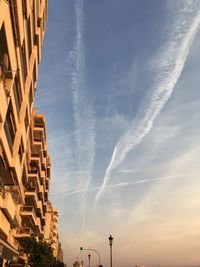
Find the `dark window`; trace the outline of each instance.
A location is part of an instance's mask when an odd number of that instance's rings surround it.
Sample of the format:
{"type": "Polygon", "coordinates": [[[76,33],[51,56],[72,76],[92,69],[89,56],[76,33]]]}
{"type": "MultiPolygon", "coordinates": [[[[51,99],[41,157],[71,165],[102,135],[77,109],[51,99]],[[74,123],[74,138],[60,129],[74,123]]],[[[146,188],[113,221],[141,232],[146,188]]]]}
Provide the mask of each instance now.
{"type": "Polygon", "coordinates": [[[19,32],[19,28],[16,21],[17,19],[17,5],[10,5],[10,10],[11,18],[13,33],[15,43],[15,47],[16,45],[18,48],[19,44],[19,36],[20,36],[19,32]]]}
{"type": "Polygon", "coordinates": [[[35,22],[35,1],[33,1],[32,14],[32,32],[34,43],[35,46],[35,25],[36,27],[35,22]]]}
{"type": "Polygon", "coordinates": [[[19,154],[20,164],[22,162],[24,151],[24,147],[22,139],[21,140],[18,153],[19,154]]]}
{"type": "Polygon", "coordinates": [[[39,2],[40,1],[36,0],[36,15],[38,18],[39,14],[39,2]]]}
{"type": "Polygon", "coordinates": [[[34,63],[33,74],[33,86],[35,86],[36,78],[36,63],[34,63]]]}
{"type": "Polygon", "coordinates": [[[43,30],[45,30],[45,12],[44,10],[43,17],[43,30]]]}
{"type": "Polygon", "coordinates": [[[27,18],[27,0],[22,0],[22,9],[24,17],[27,18]]]}
{"type": "Polygon", "coordinates": [[[20,86],[19,81],[17,77],[16,76],[14,82],[13,87],[15,99],[15,102],[18,114],[19,117],[19,113],[22,101],[22,95],[20,86]]]}
{"type": "Polygon", "coordinates": [[[29,124],[28,115],[28,111],[26,109],[25,119],[24,119],[26,131],[27,131],[29,124]]]}
{"type": "Polygon", "coordinates": [[[31,82],[29,92],[29,103],[30,109],[31,111],[31,106],[33,102],[33,92],[32,87],[33,87],[31,82]]]}
{"type": "Polygon", "coordinates": [[[12,101],[10,101],[7,113],[5,122],[4,123],[4,127],[6,134],[8,142],[11,152],[13,152],[13,145],[15,137],[16,130],[16,126],[13,112],[13,108],[11,102],[12,101]]]}
{"type": "Polygon", "coordinates": [[[12,78],[12,71],[11,71],[9,55],[8,51],[6,35],[5,30],[4,24],[3,24],[0,30],[0,65],[2,74],[4,77],[2,78],[12,78]]]}
{"type": "Polygon", "coordinates": [[[27,43],[29,58],[30,58],[32,52],[32,48],[31,35],[31,30],[30,15],[27,21],[26,19],[26,29],[27,39],[27,43]]]}
{"type": "Polygon", "coordinates": [[[2,146],[0,144],[0,168],[2,168],[8,170],[9,170],[9,167],[7,159],[3,150],[2,146]]]}
{"type": "Polygon", "coordinates": [[[27,71],[27,64],[26,57],[25,46],[25,42],[23,41],[22,47],[20,49],[20,53],[21,65],[23,78],[24,82],[26,81],[27,71]]]}

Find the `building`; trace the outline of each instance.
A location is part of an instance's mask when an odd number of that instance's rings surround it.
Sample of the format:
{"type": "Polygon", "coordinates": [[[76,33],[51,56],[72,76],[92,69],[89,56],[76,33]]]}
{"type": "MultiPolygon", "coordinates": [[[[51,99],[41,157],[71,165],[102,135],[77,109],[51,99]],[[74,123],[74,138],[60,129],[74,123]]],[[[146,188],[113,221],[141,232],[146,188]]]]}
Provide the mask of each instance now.
{"type": "Polygon", "coordinates": [[[47,0],[1,0],[0,3],[0,106],[0,266],[4,266],[5,260],[13,264],[19,262],[20,256],[19,240],[23,237],[29,237],[33,234],[38,239],[43,240],[45,237],[45,229],[48,228],[47,217],[49,184],[51,175],[51,162],[48,153],[48,149],[46,137],[46,125],[45,116],[37,113],[34,107],[34,100],[38,76],[38,65],[41,59],[41,51],[47,19],[48,4],[47,0]]]}
{"type": "Polygon", "coordinates": [[[50,201],[48,201],[47,204],[46,221],[46,225],[44,235],[44,237],[47,242],[51,244],[51,247],[54,255],[58,260],[62,262],[63,260],[63,253],[60,242],[59,243],[58,228],[58,213],[57,209],[53,208],[53,207],[50,201]]]}
{"type": "Polygon", "coordinates": [[[75,264],[74,262],[73,267],[83,267],[83,261],[79,262],[80,261],[75,261],[75,264]]]}
{"type": "Polygon", "coordinates": [[[57,257],[60,262],[63,262],[63,251],[61,245],[60,241],[59,243],[58,241],[58,252],[57,257]]]}

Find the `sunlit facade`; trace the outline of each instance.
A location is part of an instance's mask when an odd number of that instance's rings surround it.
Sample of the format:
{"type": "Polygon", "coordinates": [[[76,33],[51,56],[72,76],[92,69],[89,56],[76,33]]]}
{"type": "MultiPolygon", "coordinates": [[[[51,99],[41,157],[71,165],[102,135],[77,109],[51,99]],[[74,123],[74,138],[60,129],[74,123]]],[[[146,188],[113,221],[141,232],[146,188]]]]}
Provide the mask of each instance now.
{"type": "Polygon", "coordinates": [[[10,262],[11,266],[20,261],[20,255],[19,240],[23,237],[29,237],[33,235],[39,240],[45,240],[45,228],[48,228],[47,221],[48,197],[49,185],[51,174],[51,163],[48,151],[46,136],[46,125],[45,116],[37,113],[33,105],[38,76],[38,67],[41,57],[41,51],[47,19],[47,0],[1,0],[0,3],[0,257],[1,261],[0,266],[4,266],[6,261],[10,262]]]}
{"type": "Polygon", "coordinates": [[[58,260],[63,261],[63,254],[60,242],[59,243],[58,228],[58,213],[57,209],[53,208],[53,207],[50,201],[48,201],[47,204],[46,221],[46,225],[44,235],[46,241],[51,244],[51,247],[54,255],[58,260]]]}

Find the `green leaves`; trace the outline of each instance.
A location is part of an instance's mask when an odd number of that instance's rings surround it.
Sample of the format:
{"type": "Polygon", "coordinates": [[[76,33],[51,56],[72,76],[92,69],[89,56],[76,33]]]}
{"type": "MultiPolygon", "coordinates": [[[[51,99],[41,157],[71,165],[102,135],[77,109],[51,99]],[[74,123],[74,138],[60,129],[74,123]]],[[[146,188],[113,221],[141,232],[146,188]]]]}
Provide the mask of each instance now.
{"type": "Polygon", "coordinates": [[[57,261],[53,254],[51,247],[51,245],[44,241],[37,241],[35,237],[33,236],[30,238],[25,238],[21,239],[20,244],[22,248],[23,253],[27,255],[28,260],[28,264],[33,267],[64,267],[64,263],[57,261]]]}

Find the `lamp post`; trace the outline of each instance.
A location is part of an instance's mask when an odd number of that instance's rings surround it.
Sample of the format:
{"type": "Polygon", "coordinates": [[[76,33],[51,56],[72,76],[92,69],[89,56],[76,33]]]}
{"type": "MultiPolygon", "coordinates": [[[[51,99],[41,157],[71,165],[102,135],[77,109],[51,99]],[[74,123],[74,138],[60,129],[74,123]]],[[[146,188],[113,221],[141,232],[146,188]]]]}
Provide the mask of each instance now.
{"type": "Polygon", "coordinates": [[[95,252],[98,256],[99,260],[99,267],[101,265],[101,261],[99,252],[97,250],[89,248],[86,248],[80,247],[80,252],[89,251],[91,251],[95,252]]]}
{"type": "Polygon", "coordinates": [[[90,260],[91,256],[92,255],[88,254],[88,267],[90,267],[90,260]]]}
{"type": "Polygon", "coordinates": [[[110,251],[110,267],[112,267],[112,248],[113,238],[111,234],[108,238],[109,239],[110,251]]]}

